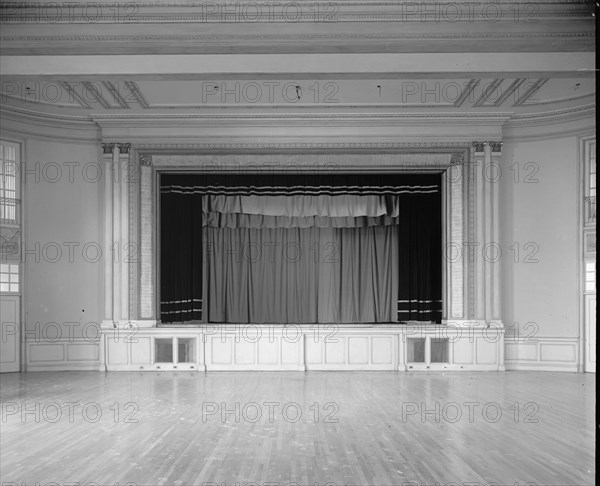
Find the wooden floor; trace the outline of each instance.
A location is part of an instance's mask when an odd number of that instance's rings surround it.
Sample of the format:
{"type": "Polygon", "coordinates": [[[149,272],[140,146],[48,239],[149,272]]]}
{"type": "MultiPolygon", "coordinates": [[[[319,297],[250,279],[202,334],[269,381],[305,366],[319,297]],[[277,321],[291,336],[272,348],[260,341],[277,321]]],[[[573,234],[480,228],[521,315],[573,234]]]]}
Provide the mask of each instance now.
{"type": "Polygon", "coordinates": [[[2,407],[0,484],[73,483],[164,485],[271,483],[275,486],[296,483],[302,485],[430,485],[434,484],[513,485],[585,485],[594,483],[595,375],[541,372],[471,373],[321,372],[239,373],[62,372],[1,375],[0,379],[2,407]]]}

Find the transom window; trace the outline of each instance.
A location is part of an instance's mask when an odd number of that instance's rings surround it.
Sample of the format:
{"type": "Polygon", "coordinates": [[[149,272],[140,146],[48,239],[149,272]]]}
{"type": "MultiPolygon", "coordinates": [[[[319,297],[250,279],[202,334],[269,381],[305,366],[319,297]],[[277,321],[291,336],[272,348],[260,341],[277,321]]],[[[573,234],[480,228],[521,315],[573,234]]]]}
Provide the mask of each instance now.
{"type": "Polygon", "coordinates": [[[0,292],[12,292],[16,293],[19,292],[19,264],[8,264],[2,263],[0,266],[0,292]]]}

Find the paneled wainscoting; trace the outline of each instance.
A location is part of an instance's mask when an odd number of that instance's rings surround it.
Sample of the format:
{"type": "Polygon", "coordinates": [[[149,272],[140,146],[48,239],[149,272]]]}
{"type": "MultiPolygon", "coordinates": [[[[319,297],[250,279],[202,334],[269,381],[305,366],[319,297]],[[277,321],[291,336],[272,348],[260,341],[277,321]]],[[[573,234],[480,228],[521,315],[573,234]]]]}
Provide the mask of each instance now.
{"type": "Polygon", "coordinates": [[[62,338],[60,339],[34,339],[25,341],[25,371],[59,371],[82,370],[95,370],[99,369],[101,362],[100,351],[101,347],[100,343],[100,339],[70,338],[66,339],[62,338]]]}
{"type": "Polygon", "coordinates": [[[504,371],[504,330],[501,326],[495,327],[476,326],[464,327],[400,325],[206,325],[195,327],[137,327],[135,323],[123,328],[104,328],[101,344],[101,370],[188,370],[213,371],[248,370],[399,370],[467,370],[504,371]]]}
{"type": "Polygon", "coordinates": [[[578,371],[579,347],[577,338],[551,337],[536,337],[529,340],[513,341],[504,338],[503,332],[493,328],[469,328],[451,329],[389,326],[351,327],[317,326],[282,326],[216,326],[168,328],[142,327],[131,329],[104,329],[102,339],[88,339],[26,340],[25,345],[25,371],[112,370],[169,370],[176,369],[220,371],[235,370],[437,370],[502,370],[504,365],[509,370],[578,371]],[[434,340],[448,336],[449,342],[447,360],[443,363],[411,362],[407,354],[411,339],[434,340]],[[156,361],[156,339],[171,339],[175,337],[193,340],[192,362],[164,363],[156,361]]]}
{"type": "Polygon", "coordinates": [[[578,371],[579,347],[578,338],[548,337],[536,337],[529,340],[513,341],[504,337],[503,330],[492,328],[458,328],[397,326],[339,327],[322,325],[306,326],[226,326],[209,325],[201,327],[135,327],[131,329],[103,329],[102,339],[89,339],[25,340],[25,371],[106,370],[200,370],[217,371],[240,370],[460,370],[513,370],[578,371]],[[443,363],[411,362],[408,349],[412,339],[438,340],[449,338],[447,358],[443,363]],[[171,339],[176,338],[193,339],[185,362],[158,362],[156,354],[156,339],[171,339]]]}
{"type": "Polygon", "coordinates": [[[569,371],[574,372],[578,371],[579,357],[579,338],[549,337],[545,338],[541,337],[531,337],[533,338],[517,341],[505,340],[505,346],[506,356],[505,361],[507,370],[524,370],[569,371]]]}

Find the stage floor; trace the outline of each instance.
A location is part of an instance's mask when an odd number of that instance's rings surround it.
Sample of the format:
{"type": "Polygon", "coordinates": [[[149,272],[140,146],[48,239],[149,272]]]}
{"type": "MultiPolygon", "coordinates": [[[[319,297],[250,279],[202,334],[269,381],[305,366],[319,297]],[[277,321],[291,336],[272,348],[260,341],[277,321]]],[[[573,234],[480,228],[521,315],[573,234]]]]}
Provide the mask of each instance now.
{"type": "Polygon", "coordinates": [[[94,483],[102,485],[231,485],[251,483],[276,486],[292,483],[307,485],[457,485],[583,485],[594,484],[595,375],[545,372],[400,373],[392,372],[144,372],[42,372],[0,375],[2,409],[0,473],[2,484],[94,483]]]}

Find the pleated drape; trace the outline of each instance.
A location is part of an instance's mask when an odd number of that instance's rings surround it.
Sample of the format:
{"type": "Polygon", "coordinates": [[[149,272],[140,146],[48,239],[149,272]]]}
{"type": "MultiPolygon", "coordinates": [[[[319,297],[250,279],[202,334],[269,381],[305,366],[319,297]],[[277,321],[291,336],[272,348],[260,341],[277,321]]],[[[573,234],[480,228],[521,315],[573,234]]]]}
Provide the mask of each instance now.
{"type": "Polygon", "coordinates": [[[380,226],[361,228],[221,228],[205,227],[207,284],[208,322],[265,323],[327,323],[392,322],[396,320],[398,234],[394,226],[380,226]]]}

